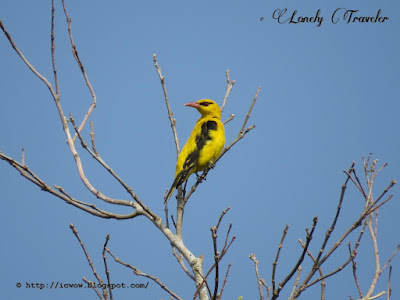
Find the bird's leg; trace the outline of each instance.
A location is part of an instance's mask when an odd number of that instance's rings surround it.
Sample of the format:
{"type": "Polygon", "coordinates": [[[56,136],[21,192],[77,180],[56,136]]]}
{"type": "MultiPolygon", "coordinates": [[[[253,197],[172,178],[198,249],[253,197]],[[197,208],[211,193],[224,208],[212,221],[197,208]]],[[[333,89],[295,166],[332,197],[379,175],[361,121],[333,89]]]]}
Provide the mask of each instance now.
{"type": "Polygon", "coordinates": [[[215,163],[214,162],[210,162],[208,166],[211,170],[212,169],[215,167],[215,163]]]}
{"type": "Polygon", "coordinates": [[[203,175],[202,173],[202,175],[198,175],[197,171],[196,174],[195,172],[197,181],[202,182],[203,180],[207,180],[206,179],[203,175]]]}
{"type": "Polygon", "coordinates": [[[186,193],[186,188],[188,180],[186,180],[183,188],[183,199],[185,197],[186,193]]]}

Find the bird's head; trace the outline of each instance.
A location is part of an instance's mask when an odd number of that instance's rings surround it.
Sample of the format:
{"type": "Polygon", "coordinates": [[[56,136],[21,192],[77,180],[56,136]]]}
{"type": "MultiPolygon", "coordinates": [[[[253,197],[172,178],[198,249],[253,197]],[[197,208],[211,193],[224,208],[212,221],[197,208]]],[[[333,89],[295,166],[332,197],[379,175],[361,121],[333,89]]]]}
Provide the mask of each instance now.
{"type": "Polygon", "coordinates": [[[216,116],[221,119],[221,111],[218,105],[215,101],[208,99],[202,99],[195,102],[190,102],[185,104],[185,106],[189,106],[194,107],[201,113],[203,117],[208,116],[216,116]]]}

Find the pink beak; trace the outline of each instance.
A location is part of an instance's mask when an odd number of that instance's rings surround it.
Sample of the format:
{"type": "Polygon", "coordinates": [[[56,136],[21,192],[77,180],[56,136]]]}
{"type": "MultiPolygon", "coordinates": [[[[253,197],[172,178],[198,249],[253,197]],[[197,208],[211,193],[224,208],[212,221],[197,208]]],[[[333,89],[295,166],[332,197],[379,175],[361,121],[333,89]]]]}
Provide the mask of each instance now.
{"type": "Polygon", "coordinates": [[[196,107],[194,108],[198,108],[201,106],[196,102],[188,102],[190,103],[186,103],[185,106],[196,107]]]}

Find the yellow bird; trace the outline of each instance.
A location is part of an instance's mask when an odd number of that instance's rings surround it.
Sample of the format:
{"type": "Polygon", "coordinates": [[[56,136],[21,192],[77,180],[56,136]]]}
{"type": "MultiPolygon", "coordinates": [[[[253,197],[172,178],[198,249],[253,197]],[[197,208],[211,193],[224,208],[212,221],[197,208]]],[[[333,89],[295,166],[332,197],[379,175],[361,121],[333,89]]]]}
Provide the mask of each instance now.
{"type": "Polygon", "coordinates": [[[219,156],[225,144],[225,137],[224,126],[221,120],[221,111],[216,102],[208,99],[203,99],[196,102],[188,102],[184,105],[196,108],[201,114],[201,118],[197,121],[191,134],[185,145],[179,155],[177,161],[174,181],[164,201],[168,202],[175,188],[177,188],[187,180],[191,174],[196,173],[205,169],[213,163],[219,156]]]}

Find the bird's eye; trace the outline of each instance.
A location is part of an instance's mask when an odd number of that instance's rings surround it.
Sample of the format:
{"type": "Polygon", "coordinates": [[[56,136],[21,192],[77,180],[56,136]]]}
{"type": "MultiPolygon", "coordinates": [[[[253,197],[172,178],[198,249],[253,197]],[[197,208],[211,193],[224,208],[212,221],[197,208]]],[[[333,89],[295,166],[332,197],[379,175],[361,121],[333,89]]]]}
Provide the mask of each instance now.
{"type": "Polygon", "coordinates": [[[208,107],[206,106],[208,106],[212,103],[209,102],[204,102],[200,103],[200,105],[208,107]]]}

